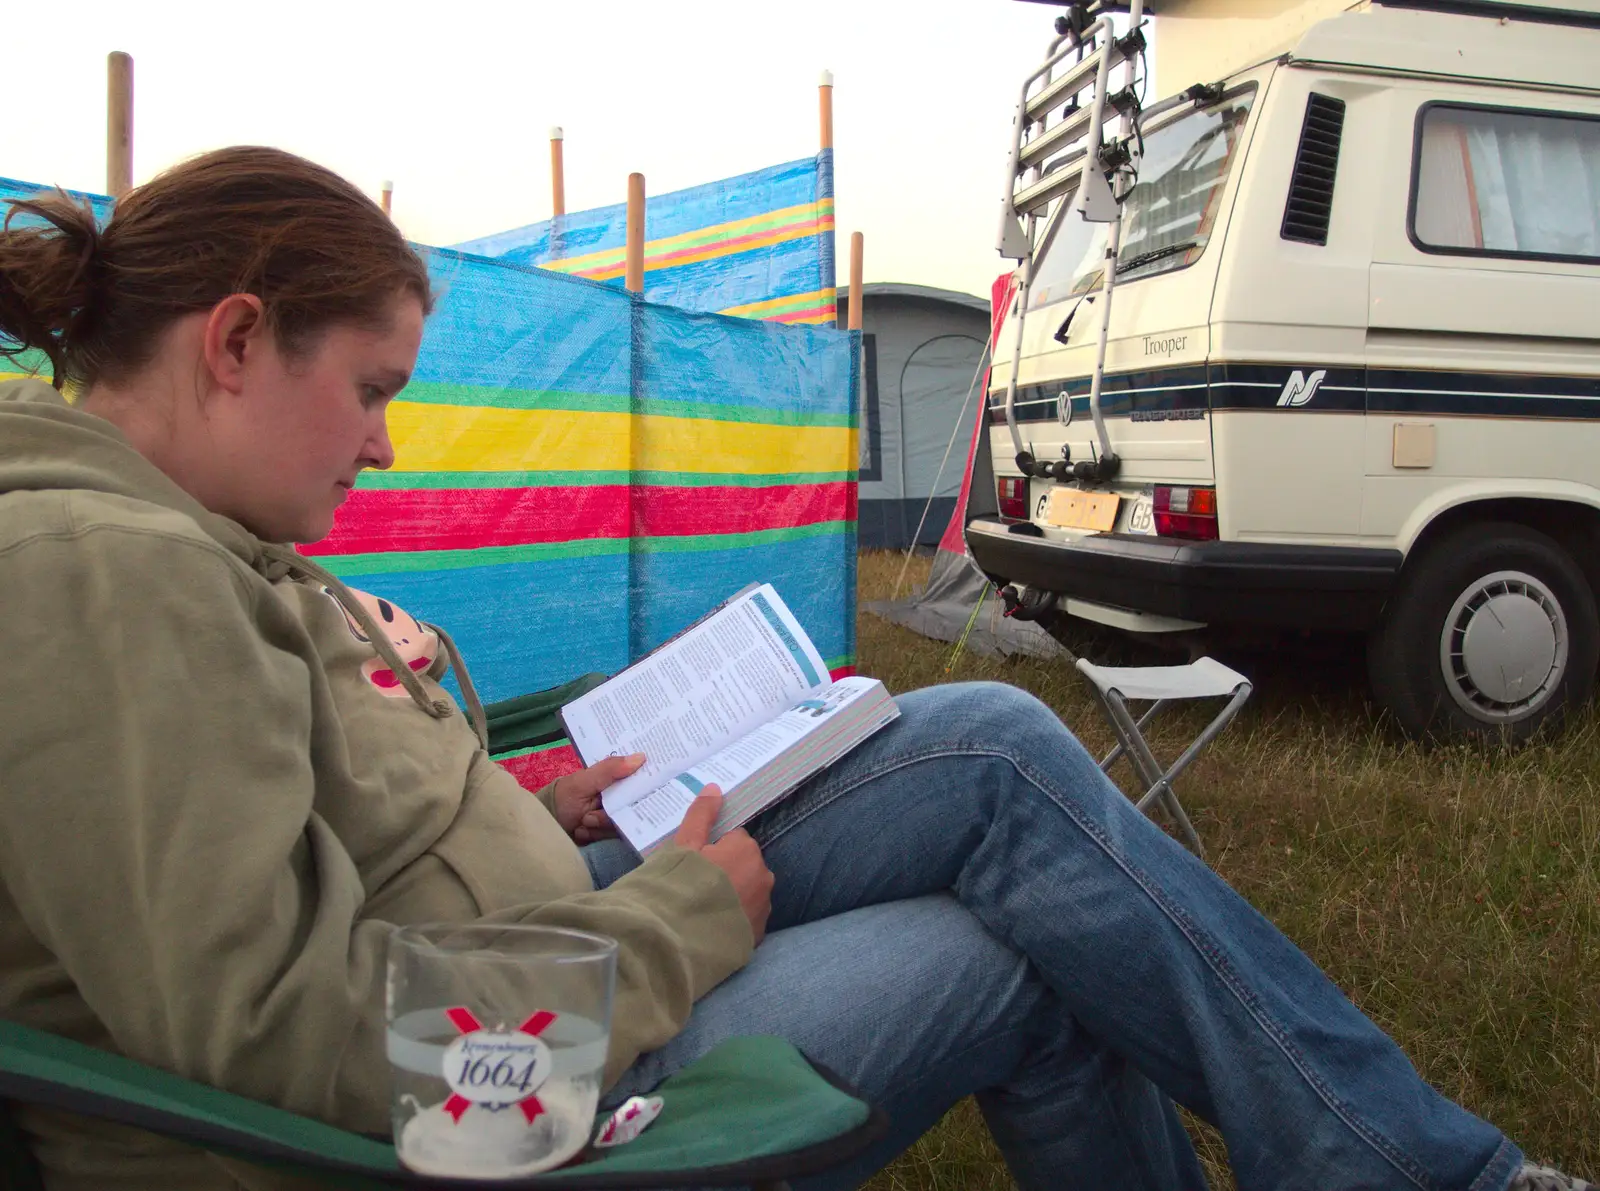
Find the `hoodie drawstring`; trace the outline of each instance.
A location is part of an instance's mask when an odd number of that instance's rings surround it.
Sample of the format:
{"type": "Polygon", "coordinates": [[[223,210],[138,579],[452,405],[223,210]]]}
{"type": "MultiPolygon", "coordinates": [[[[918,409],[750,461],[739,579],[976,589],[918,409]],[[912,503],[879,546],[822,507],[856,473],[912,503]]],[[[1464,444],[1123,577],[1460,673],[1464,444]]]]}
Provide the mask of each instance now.
{"type": "MultiPolygon", "coordinates": [[[[437,720],[447,718],[457,709],[449,699],[432,699],[412,669],[400,657],[388,635],[342,581],[322,567],[289,547],[263,542],[260,547],[264,556],[287,567],[291,571],[325,585],[342,607],[361,627],[364,634],[419,708],[437,720]]],[[[488,749],[488,734],[485,713],[467,670],[453,641],[442,629],[429,625],[439,637],[460,684],[474,731],[483,747],[488,749]]]]}

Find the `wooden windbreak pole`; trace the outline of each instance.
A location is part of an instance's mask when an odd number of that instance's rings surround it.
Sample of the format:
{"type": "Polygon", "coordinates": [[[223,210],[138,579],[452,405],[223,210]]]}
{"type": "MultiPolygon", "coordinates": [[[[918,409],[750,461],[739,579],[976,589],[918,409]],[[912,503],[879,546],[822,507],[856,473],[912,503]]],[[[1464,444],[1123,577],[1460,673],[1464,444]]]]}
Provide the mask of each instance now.
{"type": "Polygon", "coordinates": [[[550,163],[552,198],[552,217],[559,217],[565,215],[563,143],[564,137],[562,128],[554,125],[550,131],[550,163]]]}
{"type": "Polygon", "coordinates": [[[645,181],[643,173],[630,173],[628,181],[628,193],[626,215],[626,238],[625,281],[626,287],[630,292],[642,293],[644,286],[645,206],[645,181]]]}
{"type": "Polygon", "coordinates": [[[860,331],[862,327],[864,305],[863,282],[864,236],[862,232],[852,232],[850,251],[849,282],[849,304],[847,320],[847,329],[860,331]]]}
{"type": "Polygon", "coordinates": [[[833,121],[833,76],[831,71],[823,70],[819,90],[820,149],[831,150],[834,146],[833,121]]]}
{"type": "Polygon", "coordinates": [[[382,184],[380,200],[380,204],[383,211],[386,215],[392,215],[392,208],[393,182],[389,180],[385,180],[382,184]]]}
{"type": "Polygon", "coordinates": [[[107,177],[106,190],[113,198],[119,198],[132,188],[133,86],[133,58],[125,52],[115,51],[108,55],[107,153],[106,158],[107,177]]]}

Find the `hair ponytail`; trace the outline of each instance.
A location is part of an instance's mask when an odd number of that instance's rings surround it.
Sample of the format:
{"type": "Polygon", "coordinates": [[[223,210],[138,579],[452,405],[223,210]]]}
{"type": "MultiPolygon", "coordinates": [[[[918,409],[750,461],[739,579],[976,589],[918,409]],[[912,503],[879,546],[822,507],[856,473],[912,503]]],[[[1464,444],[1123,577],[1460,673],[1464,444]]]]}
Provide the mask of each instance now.
{"type": "Polygon", "coordinates": [[[119,199],[107,225],[98,229],[91,209],[60,192],[13,202],[0,231],[0,358],[37,350],[49,359],[57,389],[121,381],[150,363],[168,326],[184,316],[208,311],[232,293],[251,293],[260,298],[280,351],[292,356],[311,350],[321,333],[334,324],[383,326],[400,294],[411,294],[428,312],[432,300],[427,268],[385,213],[367,195],[330,170],[279,149],[237,147],[206,153],[165,172],[119,199]]]}
{"type": "Polygon", "coordinates": [[[13,200],[0,231],[0,357],[14,359],[27,353],[39,351],[49,360],[56,386],[61,388],[67,376],[67,348],[92,312],[100,234],[91,206],[59,191],[31,200],[13,200]],[[32,215],[34,220],[18,221],[18,215],[32,215]]]}

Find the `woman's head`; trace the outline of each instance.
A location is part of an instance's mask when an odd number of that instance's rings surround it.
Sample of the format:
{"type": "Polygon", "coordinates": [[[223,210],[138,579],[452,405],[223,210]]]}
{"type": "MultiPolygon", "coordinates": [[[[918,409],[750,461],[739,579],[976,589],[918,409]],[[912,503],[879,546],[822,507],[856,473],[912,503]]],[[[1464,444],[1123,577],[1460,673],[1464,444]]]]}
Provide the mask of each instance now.
{"type": "Polygon", "coordinates": [[[166,172],[122,198],[107,226],[98,230],[89,209],[60,194],[15,204],[0,238],[0,353],[39,350],[49,359],[57,387],[72,387],[87,408],[116,422],[142,452],[204,504],[275,540],[311,541],[326,534],[338,503],[360,469],[391,464],[383,409],[410,375],[431,297],[425,266],[377,205],[346,181],[324,168],[279,150],[243,147],[211,152],[166,172]]]}

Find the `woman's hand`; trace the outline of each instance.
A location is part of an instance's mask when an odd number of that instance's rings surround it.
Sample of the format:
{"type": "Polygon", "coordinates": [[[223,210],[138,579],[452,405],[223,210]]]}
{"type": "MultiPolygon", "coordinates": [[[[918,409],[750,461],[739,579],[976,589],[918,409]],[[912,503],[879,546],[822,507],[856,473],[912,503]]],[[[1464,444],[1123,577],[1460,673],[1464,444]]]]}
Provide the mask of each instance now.
{"type": "Polygon", "coordinates": [[[601,804],[600,795],[607,787],[637,771],[645,761],[644,753],[624,757],[609,757],[585,769],[564,775],[555,780],[552,799],[557,820],[565,832],[580,846],[616,836],[616,830],[601,804]]]}
{"type": "Polygon", "coordinates": [[[723,806],[723,796],[716,785],[707,785],[692,803],[676,833],[674,843],[680,848],[696,851],[727,873],[751,926],[755,943],[759,944],[763,937],[771,908],[771,895],[776,881],[753,838],[742,828],[729,831],[714,843],[708,843],[709,835],[723,806]]]}

